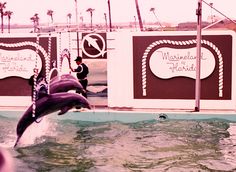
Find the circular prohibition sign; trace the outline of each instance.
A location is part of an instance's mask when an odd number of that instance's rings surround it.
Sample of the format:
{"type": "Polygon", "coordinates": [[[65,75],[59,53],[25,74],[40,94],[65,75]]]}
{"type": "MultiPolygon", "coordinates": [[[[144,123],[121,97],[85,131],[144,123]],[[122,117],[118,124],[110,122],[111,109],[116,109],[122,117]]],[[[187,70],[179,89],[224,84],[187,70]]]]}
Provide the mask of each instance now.
{"type": "Polygon", "coordinates": [[[103,37],[99,34],[94,33],[90,33],[90,34],[85,35],[82,40],[81,45],[82,43],[82,50],[85,55],[92,58],[96,58],[100,56],[102,56],[103,57],[106,52],[105,49],[106,48],[105,45],[105,41],[103,37]],[[86,51],[86,50],[84,46],[86,40],[87,41],[89,45],[96,49],[99,53],[94,55],[90,54],[86,51]],[[93,36],[95,36],[99,38],[102,42],[102,48],[100,48],[97,42],[97,39],[93,38],[93,36]]]}

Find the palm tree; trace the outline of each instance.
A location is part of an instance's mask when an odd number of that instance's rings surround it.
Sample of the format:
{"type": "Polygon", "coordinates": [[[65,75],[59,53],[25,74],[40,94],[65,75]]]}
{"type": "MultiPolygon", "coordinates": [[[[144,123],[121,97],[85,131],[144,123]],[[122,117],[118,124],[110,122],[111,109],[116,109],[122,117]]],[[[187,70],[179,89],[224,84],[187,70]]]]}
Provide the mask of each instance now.
{"type": "Polygon", "coordinates": [[[106,31],[107,33],[107,27],[108,29],[107,24],[107,17],[106,13],[104,13],[105,25],[106,31]]]}
{"type": "Polygon", "coordinates": [[[211,23],[213,23],[213,18],[214,18],[212,13],[213,3],[209,3],[209,4],[211,8],[211,23]]]}
{"type": "Polygon", "coordinates": [[[91,28],[91,32],[93,29],[93,22],[92,24],[93,11],[96,9],[89,8],[85,11],[87,12],[91,13],[90,14],[91,28]]]}
{"type": "Polygon", "coordinates": [[[135,29],[137,32],[137,27],[136,20],[136,16],[134,16],[134,19],[135,29]]]}
{"type": "Polygon", "coordinates": [[[35,13],[33,17],[32,17],[29,19],[33,21],[34,28],[34,32],[38,32],[39,30],[39,18],[37,13],[35,13]]]}
{"type": "Polygon", "coordinates": [[[7,16],[8,20],[8,33],[10,33],[10,23],[11,15],[14,13],[11,11],[5,11],[4,15],[7,16]]]}
{"type": "Polygon", "coordinates": [[[140,30],[143,31],[143,25],[141,16],[139,8],[138,0],[135,0],[135,2],[137,13],[138,18],[139,22],[140,30]]]}
{"type": "Polygon", "coordinates": [[[2,3],[0,1],[0,7],[1,21],[1,31],[3,34],[3,28],[4,30],[3,25],[3,21],[4,11],[3,11],[5,7],[6,9],[6,2],[2,3]]]}
{"type": "Polygon", "coordinates": [[[162,30],[163,30],[163,28],[157,17],[156,13],[155,12],[155,8],[150,8],[150,13],[151,11],[154,15],[156,19],[162,30]]]}
{"type": "Polygon", "coordinates": [[[71,23],[71,18],[72,14],[70,13],[69,13],[65,16],[67,16],[67,20],[68,28],[70,27],[71,23]]]}
{"type": "Polygon", "coordinates": [[[82,13],[80,13],[80,16],[81,26],[83,26],[84,20],[82,13]]]}
{"type": "Polygon", "coordinates": [[[69,13],[67,15],[67,21],[69,27],[71,24],[71,19],[72,15],[73,14],[69,13]]]}
{"type": "Polygon", "coordinates": [[[52,25],[53,23],[53,12],[55,11],[51,10],[49,10],[48,9],[47,14],[50,18],[51,20],[52,25]]]}

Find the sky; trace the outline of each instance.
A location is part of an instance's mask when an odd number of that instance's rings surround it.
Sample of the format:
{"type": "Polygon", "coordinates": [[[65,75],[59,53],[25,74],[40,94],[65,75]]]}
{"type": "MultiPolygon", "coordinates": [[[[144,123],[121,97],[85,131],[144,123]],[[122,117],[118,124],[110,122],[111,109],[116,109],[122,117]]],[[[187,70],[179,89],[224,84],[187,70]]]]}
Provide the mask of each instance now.
{"type": "MultiPolygon", "coordinates": [[[[0,0],[0,2],[7,2],[6,6],[5,11],[8,10],[13,12],[11,20],[11,24],[32,24],[30,19],[35,13],[39,13],[40,23],[49,23],[50,21],[49,17],[46,12],[49,10],[53,10],[53,18],[55,23],[67,23],[67,14],[70,13],[72,14],[72,23],[76,23],[75,10],[75,0],[0,0]]],[[[196,21],[197,19],[196,12],[198,0],[138,0],[139,3],[142,20],[146,22],[160,22],[177,23],[189,21],[196,21]],[[150,8],[155,8],[156,18],[154,14],[150,12],[150,8]]],[[[89,8],[94,8],[93,17],[93,23],[101,23],[105,22],[104,13],[108,14],[108,9],[107,0],[77,0],[78,18],[79,22],[81,22],[81,17],[83,17],[84,22],[90,22],[90,14],[85,11],[89,8]]],[[[135,6],[135,0],[110,0],[111,10],[112,22],[134,22],[137,18],[137,14],[135,6]]],[[[212,3],[215,8],[228,17],[235,19],[236,17],[236,12],[235,8],[236,4],[236,0],[203,0],[208,3],[212,3]]],[[[220,14],[213,10],[208,6],[203,2],[202,20],[207,21],[208,17],[212,14],[223,18],[220,14]]]]}

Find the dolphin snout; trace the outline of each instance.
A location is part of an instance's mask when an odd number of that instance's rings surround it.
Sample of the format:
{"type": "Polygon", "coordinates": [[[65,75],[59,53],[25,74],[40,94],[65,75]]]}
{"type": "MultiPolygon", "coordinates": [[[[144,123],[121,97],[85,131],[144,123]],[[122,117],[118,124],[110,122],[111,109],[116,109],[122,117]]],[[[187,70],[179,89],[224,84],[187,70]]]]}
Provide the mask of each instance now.
{"type": "Polygon", "coordinates": [[[14,149],[17,145],[19,141],[21,136],[17,136],[16,142],[15,142],[14,147],[14,149]]]}
{"type": "Polygon", "coordinates": [[[87,107],[88,109],[92,109],[92,107],[89,103],[87,107]]]}
{"type": "Polygon", "coordinates": [[[91,110],[92,108],[93,107],[89,104],[81,104],[74,107],[78,109],[82,108],[86,108],[91,110]]]}

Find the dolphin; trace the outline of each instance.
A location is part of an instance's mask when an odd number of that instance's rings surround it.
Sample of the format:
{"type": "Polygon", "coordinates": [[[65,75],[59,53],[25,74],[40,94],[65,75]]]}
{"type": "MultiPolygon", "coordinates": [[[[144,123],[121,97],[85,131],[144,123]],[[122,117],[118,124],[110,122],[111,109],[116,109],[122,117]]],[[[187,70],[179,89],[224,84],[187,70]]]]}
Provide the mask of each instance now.
{"type": "Polygon", "coordinates": [[[55,93],[62,92],[66,92],[70,90],[76,90],[77,93],[84,93],[86,92],[81,84],[78,80],[70,79],[58,79],[60,80],[55,80],[52,82],[50,82],[49,87],[49,92],[50,94],[55,93]]]}
{"type": "Polygon", "coordinates": [[[71,90],[75,90],[77,94],[78,93],[79,93],[83,94],[87,92],[86,91],[78,80],[73,76],[69,74],[64,74],[60,76],[57,76],[51,79],[51,80],[48,85],[45,81],[43,81],[37,84],[36,91],[37,89],[37,94],[36,99],[39,99],[43,97],[49,93],[49,94],[61,92],[67,92],[71,90]]]}
{"type": "Polygon", "coordinates": [[[81,95],[76,93],[72,93],[65,92],[61,93],[58,93],[50,94],[41,98],[37,100],[36,101],[35,117],[33,117],[33,104],[27,109],[18,122],[16,130],[17,135],[17,139],[15,144],[14,147],[16,147],[20,139],[24,132],[27,128],[28,127],[39,118],[54,112],[59,111],[58,115],[60,115],[64,114],[73,108],[84,108],[91,109],[91,105],[89,104],[88,100],[81,95]]]}
{"type": "Polygon", "coordinates": [[[70,74],[64,74],[60,76],[57,76],[53,77],[50,81],[52,84],[54,81],[63,80],[76,80],[77,82],[78,79],[72,75],[70,74]]]}

